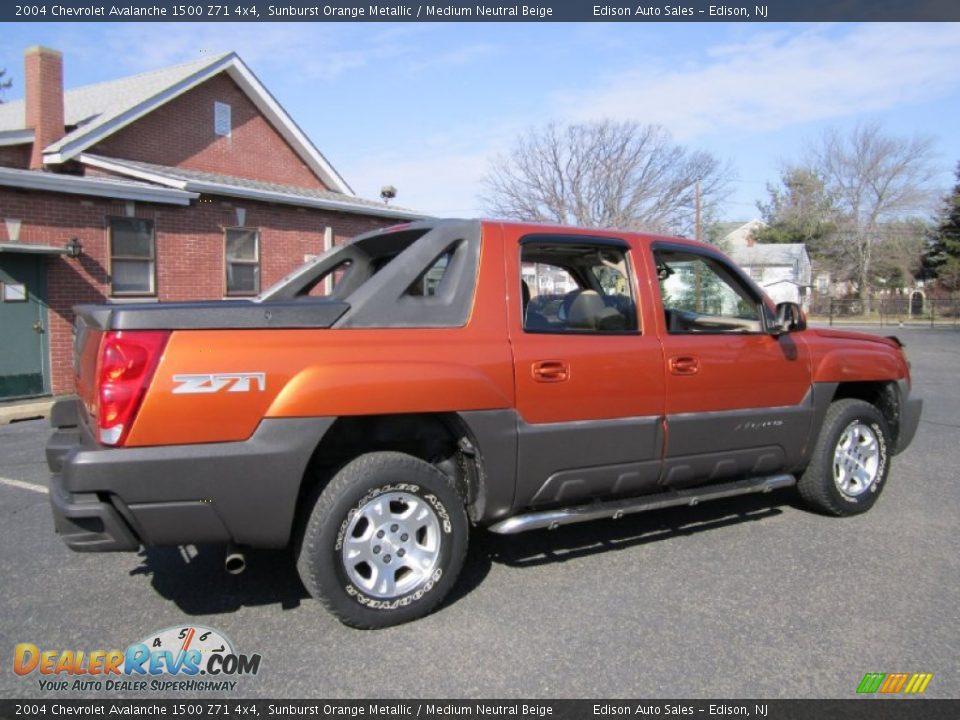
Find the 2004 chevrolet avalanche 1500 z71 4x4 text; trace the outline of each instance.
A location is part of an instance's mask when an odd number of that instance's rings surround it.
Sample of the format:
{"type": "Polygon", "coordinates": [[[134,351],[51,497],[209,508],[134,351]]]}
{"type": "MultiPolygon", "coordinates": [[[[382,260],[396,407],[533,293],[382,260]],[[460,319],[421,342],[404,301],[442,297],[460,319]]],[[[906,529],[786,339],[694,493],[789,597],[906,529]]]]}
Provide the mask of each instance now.
{"type": "Polygon", "coordinates": [[[47,451],[55,526],[69,547],[83,551],[133,550],[142,545],[221,543],[234,547],[230,562],[240,565],[243,548],[292,548],[306,589],[344,622],[361,627],[386,626],[422,616],[436,606],[453,585],[464,560],[471,524],[506,534],[795,485],[812,508],[838,516],[862,513],[875,503],[889,475],[891,458],[911,442],[921,416],[902,345],[895,339],[808,327],[797,304],[773,304],[745,274],[712,246],[681,239],[621,232],[477,221],[423,221],[371,233],[334,248],[251,301],[77,307],[75,359],[78,396],[57,402],[47,451]]]}

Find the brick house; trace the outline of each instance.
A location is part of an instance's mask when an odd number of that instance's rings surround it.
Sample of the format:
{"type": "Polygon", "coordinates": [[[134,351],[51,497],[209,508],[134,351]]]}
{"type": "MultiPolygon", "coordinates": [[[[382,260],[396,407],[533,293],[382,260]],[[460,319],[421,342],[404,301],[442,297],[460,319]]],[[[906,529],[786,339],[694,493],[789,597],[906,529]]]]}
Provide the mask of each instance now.
{"type": "Polygon", "coordinates": [[[165,301],[253,297],[305,260],[361,232],[423,216],[419,214],[358,197],[237,55],[230,53],[135,76],[64,91],[61,53],[35,46],[25,52],[25,99],[0,106],[0,399],[72,392],[72,306],[79,303],[165,301]]]}

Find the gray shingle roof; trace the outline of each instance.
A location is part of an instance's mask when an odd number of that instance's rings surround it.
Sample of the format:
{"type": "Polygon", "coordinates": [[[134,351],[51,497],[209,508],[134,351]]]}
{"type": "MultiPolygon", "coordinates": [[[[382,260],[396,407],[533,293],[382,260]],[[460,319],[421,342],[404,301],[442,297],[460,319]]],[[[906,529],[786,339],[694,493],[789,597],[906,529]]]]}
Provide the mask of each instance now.
{"type": "Polygon", "coordinates": [[[101,167],[107,166],[122,174],[129,173],[133,176],[145,179],[155,178],[157,182],[168,181],[164,184],[174,185],[191,191],[230,195],[232,190],[240,196],[250,196],[250,191],[276,197],[276,201],[294,204],[307,204],[311,201],[324,202],[343,206],[345,211],[368,211],[368,214],[411,219],[426,217],[423,213],[385,203],[336,192],[280,184],[183,168],[164,166],[139,161],[111,158],[89,154],[82,154],[79,159],[101,167]]]}
{"type": "Polygon", "coordinates": [[[804,244],[777,244],[766,243],[755,245],[751,247],[736,247],[729,253],[733,260],[742,266],[793,266],[796,261],[800,260],[806,251],[804,244]]]}
{"type": "MultiPolygon", "coordinates": [[[[112,120],[127,111],[168,88],[201,72],[233,53],[222,53],[210,57],[119,79],[79,87],[65,91],[64,102],[65,124],[77,128],[49,147],[47,151],[55,151],[70,141],[73,137],[112,120]]],[[[25,128],[25,101],[21,99],[0,105],[0,131],[25,128]]]]}

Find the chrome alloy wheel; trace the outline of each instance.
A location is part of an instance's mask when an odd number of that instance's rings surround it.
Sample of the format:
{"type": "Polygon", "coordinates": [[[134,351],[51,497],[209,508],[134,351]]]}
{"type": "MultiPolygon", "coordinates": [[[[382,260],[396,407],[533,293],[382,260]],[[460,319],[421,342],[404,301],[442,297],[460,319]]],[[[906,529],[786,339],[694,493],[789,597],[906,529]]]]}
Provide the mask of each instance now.
{"type": "Polygon", "coordinates": [[[858,497],[868,490],[877,479],[881,463],[881,448],[876,432],[869,426],[856,420],[848,426],[841,435],[836,447],[833,460],[833,476],[835,484],[841,493],[849,497],[858,497]]]}
{"type": "Polygon", "coordinates": [[[387,493],[369,501],[356,510],[349,522],[342,549],[342,561],[349,580],[366,593],[376,598],[395,598],[414,591],[431,577],[439,561],[441,545],[440,523],[434,510],[426,500],[408,493],[387,493]]]}

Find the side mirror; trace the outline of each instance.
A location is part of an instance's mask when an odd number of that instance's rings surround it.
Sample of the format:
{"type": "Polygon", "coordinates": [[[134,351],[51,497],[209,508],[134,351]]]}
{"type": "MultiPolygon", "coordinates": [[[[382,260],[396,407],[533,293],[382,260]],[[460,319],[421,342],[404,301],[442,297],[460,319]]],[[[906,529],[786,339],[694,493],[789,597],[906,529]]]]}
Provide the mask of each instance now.
{"type": "Polygon", "coordinates": [[[801,308],[797,303],[789,302],[781,302],[776,307],[776,321],[774,325],[771,329],[771,334],[776,335],[797,331],[801,331],[806,329],[806,318],[801,308]]]}

